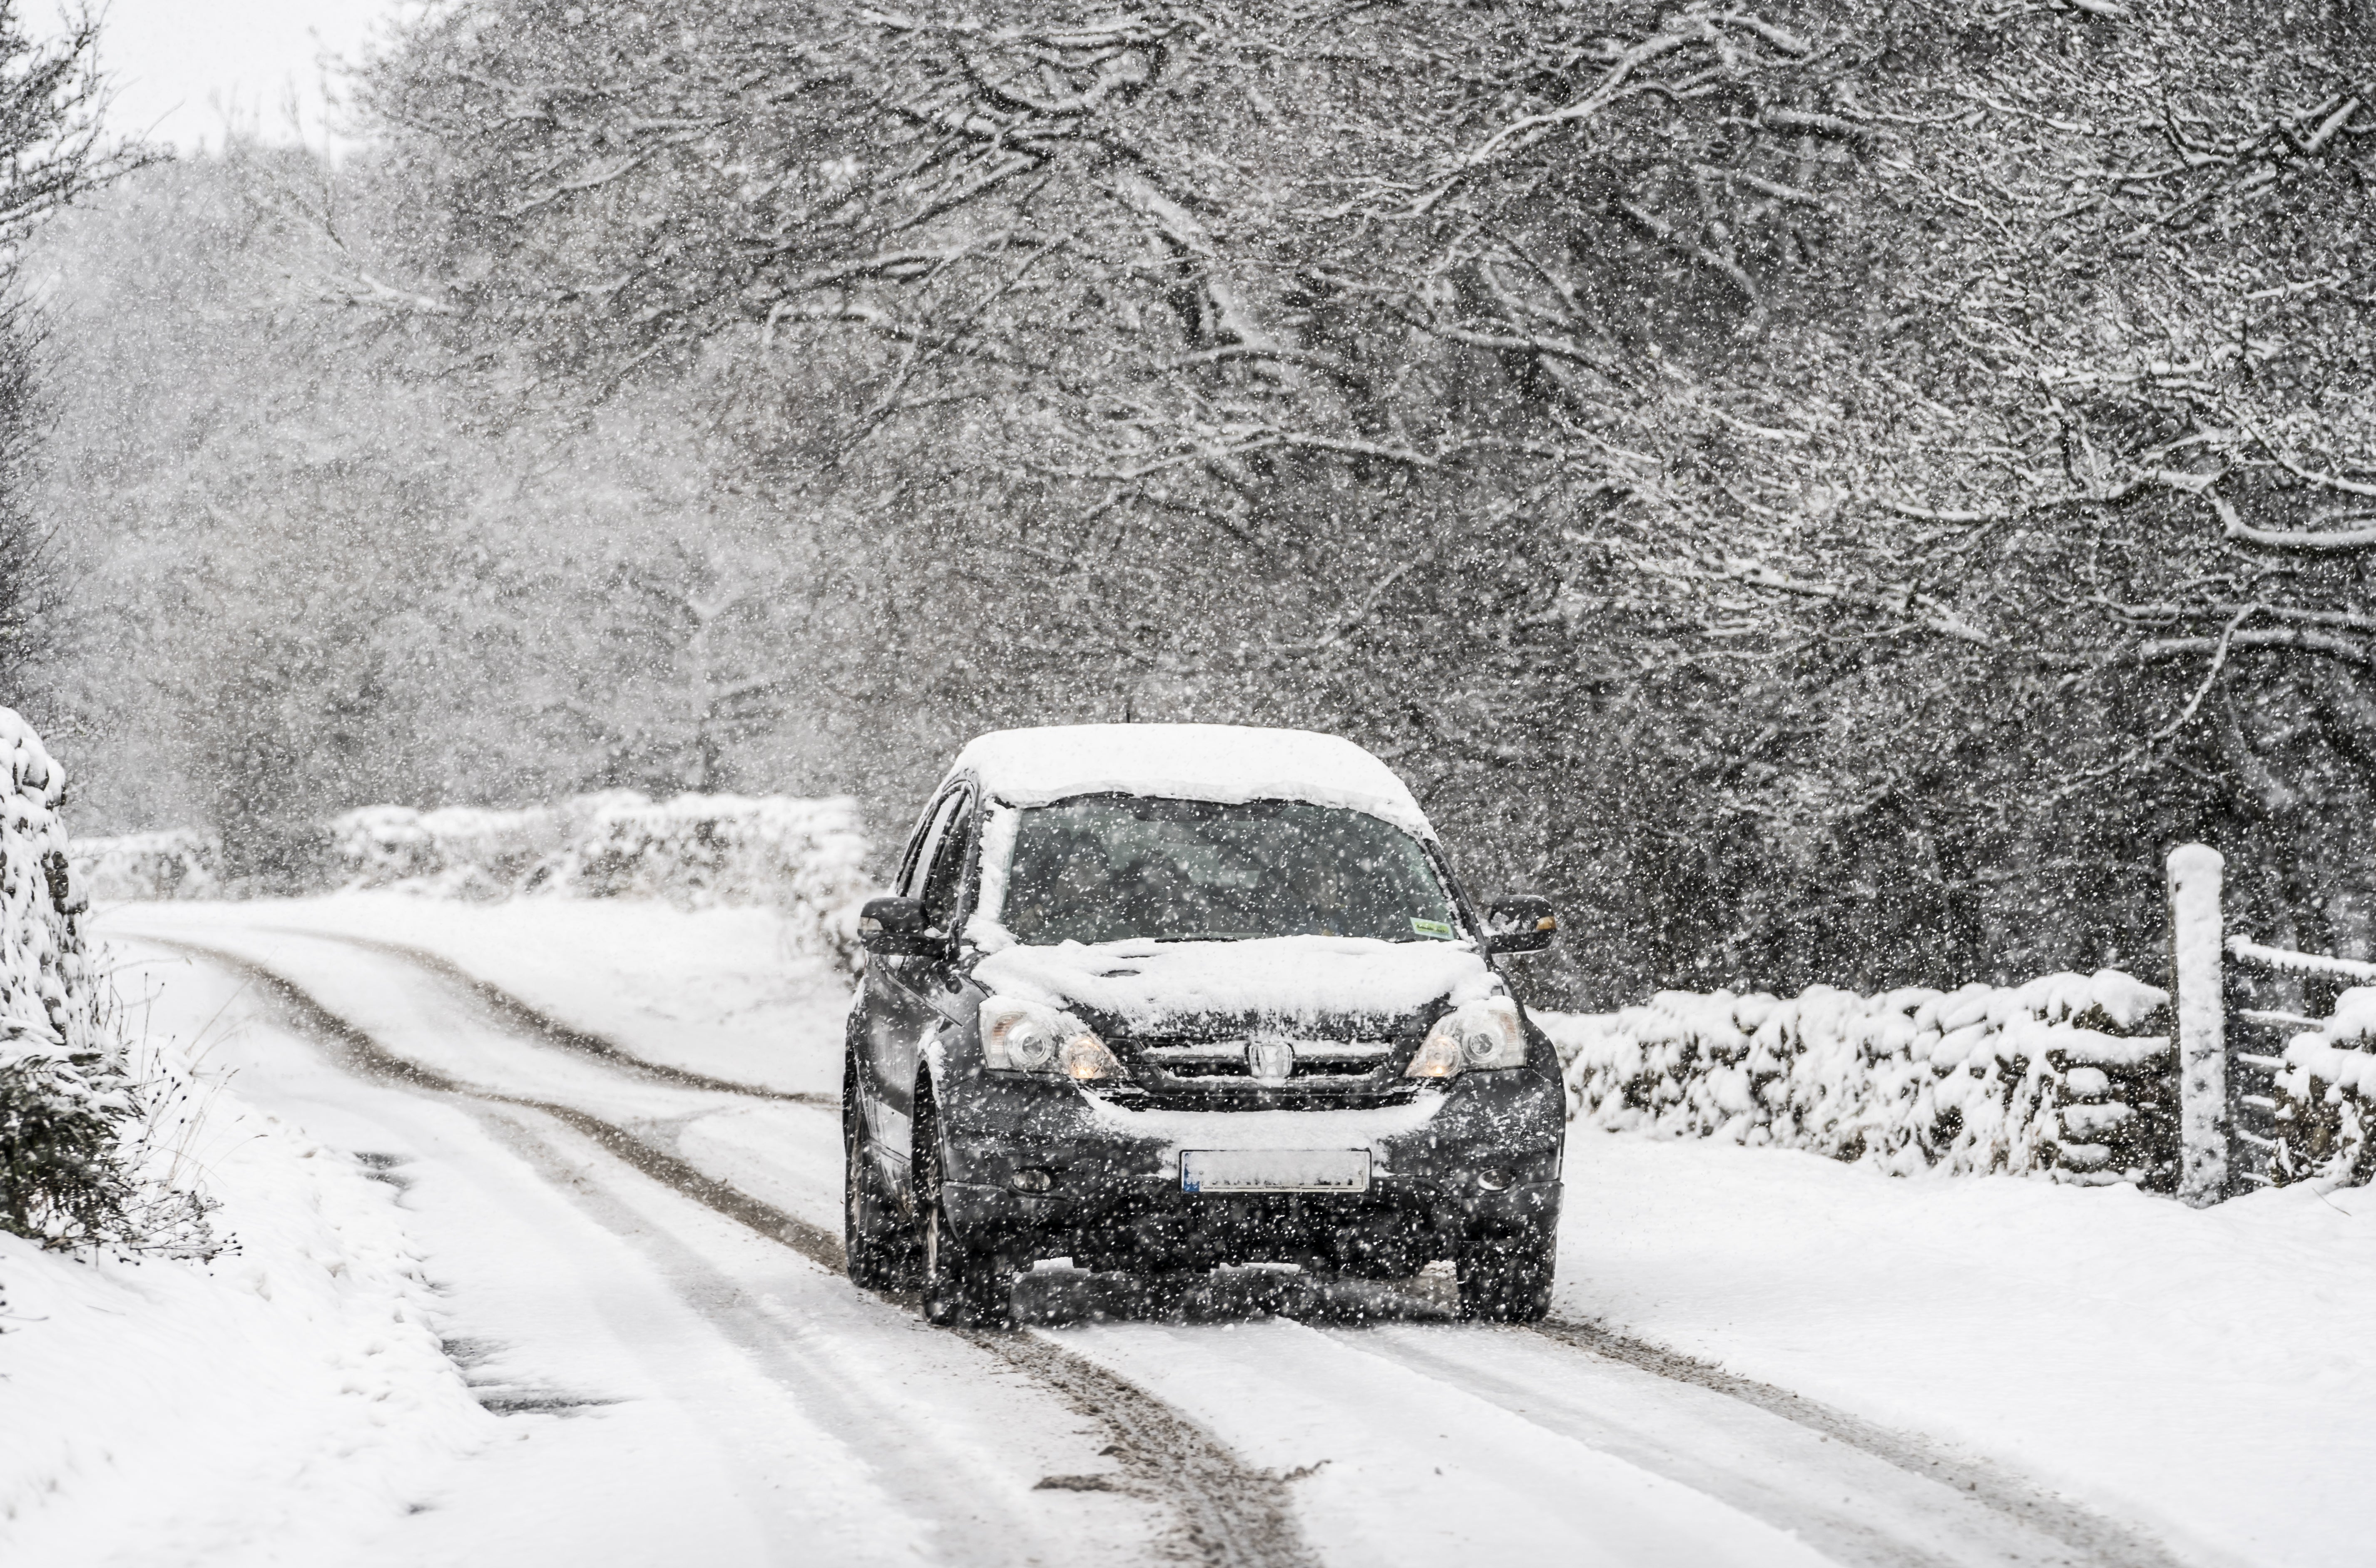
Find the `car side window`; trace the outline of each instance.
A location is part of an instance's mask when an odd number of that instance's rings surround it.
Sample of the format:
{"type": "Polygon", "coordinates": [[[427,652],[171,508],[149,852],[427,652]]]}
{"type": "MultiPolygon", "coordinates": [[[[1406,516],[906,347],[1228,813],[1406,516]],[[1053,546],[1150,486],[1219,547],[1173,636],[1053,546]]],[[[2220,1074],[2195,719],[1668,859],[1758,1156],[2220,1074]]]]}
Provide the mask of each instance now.
{"type": "Polygon", "coordinates": [[[938,803],[918,838],[898,888],[901,897],[919,899],[940,844],[950,823],[962,803],[962,793],[954,792],[938,803]]]}
{"type": "Polygon", "coordinates": [[[944,930],[950,929],[961,885],[968,837],[969,798],[962,793],[953,796],[950,806],[929,853],[929,867],[920,897],[929,925],[944,930]]]}

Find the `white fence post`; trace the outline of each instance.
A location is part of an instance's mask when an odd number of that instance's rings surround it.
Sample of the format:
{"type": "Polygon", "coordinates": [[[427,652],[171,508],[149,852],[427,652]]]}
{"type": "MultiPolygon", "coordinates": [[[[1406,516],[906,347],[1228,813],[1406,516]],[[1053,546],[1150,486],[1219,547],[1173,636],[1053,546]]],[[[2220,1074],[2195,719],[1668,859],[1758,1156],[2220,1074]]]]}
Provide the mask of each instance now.
{"type": "Polygon", "coordinates": [[[2228,1123],[2223,983],[2222,855],[2206,845],[2186,844],[2171,851],[2168,862],[2173,941],[2180,1116],[2180,1163],[2177,1196],[2193,1207],[2216,1204],[2225,1195],[2228,1173],[2228,1123]]]}

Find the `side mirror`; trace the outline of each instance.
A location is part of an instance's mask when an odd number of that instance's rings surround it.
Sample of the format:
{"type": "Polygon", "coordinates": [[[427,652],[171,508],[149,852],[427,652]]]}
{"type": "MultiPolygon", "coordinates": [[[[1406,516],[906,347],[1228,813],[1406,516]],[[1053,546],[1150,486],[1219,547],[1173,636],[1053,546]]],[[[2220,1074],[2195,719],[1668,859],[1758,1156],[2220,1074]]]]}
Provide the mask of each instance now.
{"type": "Polygon", "coordinates": [[[1486,951],[1495,954],[1530,954],[1548,949],[1559,928],[1556,913],[1548,899],[1530,895],[1508,895],[1491,907],[1487,921],[1486,951]]]}
{"type": "Polygon", "coordinates": [[[918,900],[901,897],[877,897],[863,905],[858,922],[860,942],[868,953],[889,956],[942,954],[948,949],[947,934],[929,927],[923,905],[918,900]]]}

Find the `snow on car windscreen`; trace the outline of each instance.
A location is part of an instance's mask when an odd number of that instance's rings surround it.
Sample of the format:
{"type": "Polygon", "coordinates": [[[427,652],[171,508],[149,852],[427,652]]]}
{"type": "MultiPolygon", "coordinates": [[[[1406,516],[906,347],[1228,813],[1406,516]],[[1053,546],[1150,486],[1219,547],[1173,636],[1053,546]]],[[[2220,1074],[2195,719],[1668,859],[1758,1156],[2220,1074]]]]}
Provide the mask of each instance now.
{"type": "Polygon", "coordinates": [[[1153,797],[1087,796],[1019,813],[999,921],[1018,942],[1033,945],[1140,940],[1228,940],[1314,934],[1403,941],[1452,939],[1458,933],[1449,897],[1427,854],[1411,837],[1377,817],[1358,811],[1277,800],[1232,804],[1153,797]]]}

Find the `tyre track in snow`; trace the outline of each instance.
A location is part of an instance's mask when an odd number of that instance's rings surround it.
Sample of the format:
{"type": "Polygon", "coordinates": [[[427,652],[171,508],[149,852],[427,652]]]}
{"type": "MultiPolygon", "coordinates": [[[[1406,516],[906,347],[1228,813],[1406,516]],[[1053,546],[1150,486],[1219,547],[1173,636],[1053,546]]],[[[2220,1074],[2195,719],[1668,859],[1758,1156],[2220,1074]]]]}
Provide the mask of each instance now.
{"type": "Polygon", "coordinates": [[[838,1107],[838,1096],[813,1092],[777,1090],[654,1062],[632,1052],[613,1040],[564,1023],[440,955],[420,947],[371,938],[280,926],[257,925],[253,930],[335,944],[394,958],[473,993],[503,1027],[538,1042],[599,1061],[608,1065],[673,1086],[826,1108],[838,1107]]]}
{"type": "Polygon", "coordinates": [[[1917,1479],[1936,1483],[2062,1547],[2082,1562],[2106,1568],[2183,1568],[2182,1562],[2164,1547],[2121,1523],[2044,1489],[1983,1459],[1958,1455],[1919,1436],[1893,1430],[1792,1392],[1589,1324],[1553,1320],[1534,1326],[1534,1333],[1562,1345],[1740,1401],[1875,1458],[1917,1479]]]}
{"type": "Polygon", "coordinates": [[[1458,1331],[1385,1325],[1331,1333],[1338,1343],[1466,1392],[1550,1434],[1572,1439],[1691,1488],[1800,1538],[1845,1568],[2179,1568],[2176,1559],[2133,1532],[2019,1479],[1795,1396],[1586,1325],[1552,1323],[1531,1328],[1473,1325],[1458,1331]]]}
{"type": "Polygon", "coordinates": [[[1317,1568],[1318,1559],[1306,1546],[1293,1516],[1285,1478],[1247,1466],[1200,1427],[1127,1380],[1036,1335],[969,1333],[965,1336],[1062,1395],[1075,1409],[1103,1422],[1116,1433],[1115,1455],[1135,1481],[1171,1506],[1194,1557],[1232,1568],[1317,1568]],[[1127,1410],[1129,1419],[1116,1422],[1113,1411],[1127,1410]]]}
{"type": "MultiPolygon", "coordinates": [[[[1122,1488],[1164,1508],[1175,1521],[1171,1555],[1230,1568],[1317,1568],[1291,1512],[1283,1479],[1246,1466],[1207,1431],[1129,1381],[1040,1337],[977,1333],[957,1336],[1006,1362],[1104,1428],[1128,1481],[1122,1488]]],[[[565,1104],[484,1088],[422,1065],[386,1047],[287,977],[236,952],[183,939],[139,933],[131,939],[236,973],[286,1010],[302,1030],[330,1049],[342,1067],[361,1078],[551,1117],[645,1175],[838,1275],[847,1269],[841,1241],[834,1233],[712,1178],[613,1123],[565,1104]]],[[[554,1038],[576,1033],[435,957],[376,943],[336,939],[421,964],[439,978],[467,990],[517,1032],[565,1050],[554,1038]]],[[[1064,1477],[1049,1481],[1090,1490],[1116,1489],[1102,1478],[1064,1477]]],[[[733,1336],[749,1344],[749,1325],[736,1324],[733,1336]]],[[[612,1063],[627,1071],[648,1065],[631,1059],[612,1063]]]]}

